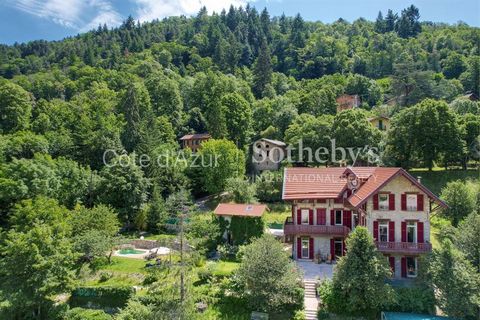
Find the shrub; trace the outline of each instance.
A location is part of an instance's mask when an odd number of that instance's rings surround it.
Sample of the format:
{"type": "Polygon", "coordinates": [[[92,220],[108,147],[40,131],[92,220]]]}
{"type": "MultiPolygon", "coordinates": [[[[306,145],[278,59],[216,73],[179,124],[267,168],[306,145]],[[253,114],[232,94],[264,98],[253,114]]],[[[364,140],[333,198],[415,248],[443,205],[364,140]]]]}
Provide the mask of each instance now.
{"type": "Polygon", "coordinates": [[[390,304],[385,306],[383,310],[399,312],[418,313],[434,313],[435,309],[435,299],[433,290],[422,286],[423,287],[401,288],[394,288],[395,297],[395,301],[390,304]]]}
{"type": "Polygon", "coordinates": [[[66,320],[110,320],[113,318],[112,317],[101,310],[97,310],[78,308],[79,307],[71,309],[70,310],[66,312],[63,319],[66,320]]]}
{"type": "Polygon", "coordinates": [[[101,272],[99,276],[99,282],[105,282],[112,278],[113,277],[113,273],[104,271],[105,272],[101,272]]]}
{"type": "Polygon", "coordinates": [[[70,306],[75,307],[81,307],[94,305],[96,307],[123,307],[134,293],[134,289],[129,286],[111,286],[91,287],[85,286],[83,287],[78,287],[73,291],[69,301],[70,306]]]}
{"type": "Polygon", "coordinates": [[[238,252],[239,248],[238,246],[228,244],[221,245],[218,247],[218,251],[220,255],[221,258],[226,260],[235,258],[238,252]]]}
{"type": "Polygon", "coordinates": [[[305,312],[302,310],[298,310],[294,313],[293,320],[304,320],[306,319],[305,312]]]}
{"type": "Polygon", "coordinates": [[[210,281],[213,277],[214,270],[215,268],[214,264],[213,264],[210,263],[205,266],[201,268],[197,271],[197,274],[200,280],[200,281],[205,282],[210,281]]]}
{"type": "Polygon", "coordinates": [[[163,268],[153,267],[147,269],[147,274],[144,279],[143,283],[144,285],[148,285],[153,283],[159,280],[162,276],[163,268]]]}

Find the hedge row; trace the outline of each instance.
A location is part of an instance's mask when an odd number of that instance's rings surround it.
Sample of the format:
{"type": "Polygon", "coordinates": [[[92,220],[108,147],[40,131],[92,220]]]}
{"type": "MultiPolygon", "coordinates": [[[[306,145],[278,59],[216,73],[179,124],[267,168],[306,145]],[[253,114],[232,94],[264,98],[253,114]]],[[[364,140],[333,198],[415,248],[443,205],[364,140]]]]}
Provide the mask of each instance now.
{"type": "Polygon", "coordinates": [[[69,303],[71,307],[86,307],[84,306],[102,308],[120,308],[125,306],[127,302],[134,293],[135,291],[133,287],[129,286],[104,286],[98,287],[82,286],[73,290],[69,303]]]}

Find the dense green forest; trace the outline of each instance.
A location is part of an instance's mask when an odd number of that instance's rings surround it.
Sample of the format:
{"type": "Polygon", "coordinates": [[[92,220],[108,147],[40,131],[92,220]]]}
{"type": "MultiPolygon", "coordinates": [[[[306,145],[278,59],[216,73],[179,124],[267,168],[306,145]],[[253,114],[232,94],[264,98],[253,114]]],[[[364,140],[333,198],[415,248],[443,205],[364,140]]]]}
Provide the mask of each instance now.
{"type": "Polygon", "coordinates": [[[161,198],[181,189],[191,189],[196,195],[223,191],[227,178],[249,172],[248,145],[259,137],[275,138],[293,144],[299,140],[312,147],[330,146],[330,137],[341,147],[377,146],[383,150],[380,164],[408,167],[467,166],[470,161],[478,160],[479,103],[462,97],[467,92],[479,94],[480,86],[480,30],[463,24],[454,25],[420,22],[418,9],[411,5],[399,14],[389,11],[372,22],[360,18],[352,23],[340,19],[332,24],[304,21],[300,16],[271,18],[265,9],[260,13],[252,6],[210,15],[203,8],[196,17],[174,17],[142,24],[137,23],[130,17],[118,28],[101,27],[97,30],[59,41],[37,41],[0,47],[0,105],[1,109],[0,184],[3,190],[0,200],[0,208],[3,219],[16,202],[39,195],[55,198],[68,207],[80,203],[90,206],[101,203],[112,205],[130,219],[156,194],[161,198]],[[241,152],[236,165],[223,163],[221,174],[187,165],[138,167],[138,155],[147,154],[153,159],[164,154],[173,155],[179,148],[178,137],[191,132],[209,132],[215,139],[203,153],[241,152]],[[336,114],[336,98],[343,93],[360,95],[361,108],[336,114]],[[376,114],[392,117],[392,129],[385,134],[367,124],[367,118],[376,114]],[[121,169],[105,165],[106,161],[117,161],[122,152],[129,152],[132,162],[121,169]]]}
{"type": "MultiPolygon", "coordinates": [[[[173,17],[140,24],[130,17],[118,28],[100,27],[96,30],[58,41],[37,41],[0,47],[0,224],[3,228],[0,255],[9,258],[0,263],[1,297],[9,296],[8,304],[0,304],[0,311],[16,310],[15,319],[46,318],[45,301],[69,288],[80,252],[86,257],[84,244],[112,238],[121,226],[123,231],[140,230],[158,231],[160,225],[177,214],[182,203],[191,193],[195,196],[217,194],[230,188],[250,188],[244,177],[252,173],[249,146],[260,137],[276,139],[292,144],[302,140],[305,146],[330,148],[331,138],[341,147],[375,147],[383,152],[373,165],[401,166],[405,168],[466,168],[477,165],[480,158],[480,103],[470,98],[480,96],[480,29],[463,24],[451,25],[420,21],[419,10],[412,5],[401,12],[380,12],[375,22],[360,19],[350,22],[340,19],[330,24],[306,21],[300,17],[271,17],[266,9],[260,12],[253,7],[235,8],[210,16],[204,8],[194,17],[173,17]],[[194,167],[188,150],[180,150],[178,139],[186,133],[210,133],[213,139],[205,143],[199,153],[204,157],[220,155],[217,167],[194,167]],[[336,98],[343,94],[359,95],[362,105],[358,108],[337,113],[336,98]],[[368,118],[375,115],[391,116],[391,127],[385,133],[370,125],[368,118]],[[160,161],[143,167],[142,155],[160,161]],[[19,267],[26,281],[10,278],[19,267]],[[38,251],[37,261],[28,254],[33,242],[38,251]],[[73,236],[72,226],[90,232],[73,236]],[[36,279],[26,279],[31,272],[38,273],[36,279]],[[17,293],[18,281],[23,282],[22,292],[17,293]],[[179,154],[184,161],[175,162],[179,154]]],[[[260,178],[256,181],[264,201],[278,201],[282,183],[260,178]]],[[[326,159],[322,162],[299,165],[339,165],[326,159]]]]}

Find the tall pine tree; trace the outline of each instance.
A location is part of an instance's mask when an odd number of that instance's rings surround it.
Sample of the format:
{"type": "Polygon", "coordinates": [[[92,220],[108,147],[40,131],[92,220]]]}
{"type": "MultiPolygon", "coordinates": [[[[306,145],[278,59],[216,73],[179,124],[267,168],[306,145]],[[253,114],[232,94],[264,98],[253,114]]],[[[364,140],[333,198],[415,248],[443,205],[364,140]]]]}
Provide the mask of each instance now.
{"type": "Polygon", "coordinates": [[[272,70],[270,52],[265,38],[262,38],[259,53],[254,65],[253,72],[254,79],[253,82],[253,90],[254,94],[258,97],[262,97],[265,89],[267,85],[271,83],[272,79],[272,70]]]}

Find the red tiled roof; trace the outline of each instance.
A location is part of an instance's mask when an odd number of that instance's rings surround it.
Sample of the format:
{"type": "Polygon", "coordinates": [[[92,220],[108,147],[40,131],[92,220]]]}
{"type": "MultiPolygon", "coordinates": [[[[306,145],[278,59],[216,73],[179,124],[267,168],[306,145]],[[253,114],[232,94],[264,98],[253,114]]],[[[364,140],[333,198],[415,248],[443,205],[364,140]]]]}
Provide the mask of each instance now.
{"type": "Polygon", "coordinates": [[[259,217],[263,215],[263,214],[267,209],[266,205],[242,204],[224,203],[220,203],[213,212],[217,215],[238,216],[259,217]]]}
{"type": "Polygon", "coordinates": [[[329,168],[286,168],[284,172],[283,197],[284,200],[300,199],[318,199],[337,198],[346,186],[347,180],[341,175],[345,172],[345,168],[341,167],[333,167],[329,168]]]}
{"type": "Polygon", "coordinates": [[[210,134],[206,133],[202,133],[200,134],[188,134],[181,137],[180,140],[200,139],[209,139],[211,137],[210,134]]]}
{"type": "Polygon", "coordinates": [[[343,192],[347,187],[347,180],[345,177],[349,172],[355,174],[359,179],[366,180],[347,200],[353,207],[357,208],[363,204],[370,197],[381,188],[394,178],[400,174],[409,180],[441,206],[446,207],[446,204],[402,168],[380,167],[351,167],[347,168],[339,167],[337,168],[286,168],[284,174],[284,181],[282,199],[287,200],[320,199],[337,198],[341,196],[343,192]]]}
{"type": "MultiPolygon", "coordinates": [[[[373,169],[371,173],[366,181],[348,200],[353,207],[357,207],[361,205],[365,201],[376,191],[379,189],[394,177],[402,168],[387,168],[379,167],[377,168],[370,168],[373,169]]],[[[363,173],[368,170],[362,170],[368,168],[352,168],[354,173],[359,172],[363,173]]]]}

